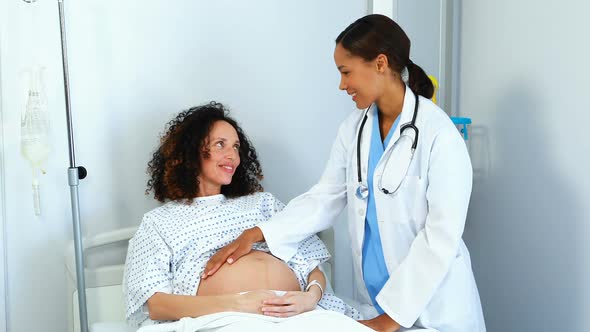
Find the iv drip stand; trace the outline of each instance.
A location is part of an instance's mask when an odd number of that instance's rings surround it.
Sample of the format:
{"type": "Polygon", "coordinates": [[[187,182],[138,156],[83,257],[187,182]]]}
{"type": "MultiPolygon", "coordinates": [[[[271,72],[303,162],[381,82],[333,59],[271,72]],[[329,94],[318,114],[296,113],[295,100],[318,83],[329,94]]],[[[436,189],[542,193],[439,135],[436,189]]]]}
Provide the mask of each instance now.
{"type": "Polygon", "coordinates": [[[85,268],[81,232],[79,198],[78,185],[80,180],[85,178],[87,174],[86,169],[82,166],[75,166],[75,159],[74,138],[72,125],[71,108],[69,86],[69,77],[67,53],[64,11],[64,0],[58,0],[60,26],[62,57],[65,98],[68,138],[70,167],[68,169],[68,181],[70,188],[74,241],[77,286],[79,310],[79,323],[81,332],[88,332],[87,304],[86,300],[84,266],[85,268]]]}

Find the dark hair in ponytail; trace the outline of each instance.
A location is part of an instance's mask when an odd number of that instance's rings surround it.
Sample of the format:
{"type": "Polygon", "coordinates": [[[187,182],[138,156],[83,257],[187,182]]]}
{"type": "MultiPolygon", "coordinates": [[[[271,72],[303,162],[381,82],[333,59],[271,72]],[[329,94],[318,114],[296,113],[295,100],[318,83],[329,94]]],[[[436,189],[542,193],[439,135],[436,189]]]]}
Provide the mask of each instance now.
{"type": "Polygon", "coordinates": [[[389,66],[392,70],[401,75],[402,70],[406,67],[408,68],[409,78],[408,85],[414,93],[430,99],[434,93],[434,87],[431,81],[421,67],[413,63],[409,58],[411,42],[406,34],[397,23],[386,16],[377,14],[372,14],[361,18],[349,25],[345,30],[340,33],[336,39],[336,44],[341,44],[343,48],[349,51],[352,55],[361,57],[366,61],[372,61],[380,54],[384,54],[388,60],[389,66]]]}

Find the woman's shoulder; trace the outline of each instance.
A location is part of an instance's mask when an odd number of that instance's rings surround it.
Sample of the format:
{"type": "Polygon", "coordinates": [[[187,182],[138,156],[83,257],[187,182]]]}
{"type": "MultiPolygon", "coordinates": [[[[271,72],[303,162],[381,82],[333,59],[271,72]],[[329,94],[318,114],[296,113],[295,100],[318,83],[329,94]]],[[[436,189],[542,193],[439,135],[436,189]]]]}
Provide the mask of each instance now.
{"type": "Polygon", "coordinates": [[[278,200],[272,193],[264,191],[260,191],[262,192],[257,192],[247,195],[234,198],[231,200],[235,202],[248,203],[258,203],[273,202],[278,200]]]}
{"type": "Polygon", "coordinates": [[[228,201],[231,204],[238,210],[247,210],[270,211],[275,212],[283,209],[285,205],[276,196],[269,192],[263,192],[258,192],[248,195],[239,197],[228,201]]]}
{"type": "Polygon", "coordinates": [[[180,203],[173,201],[169,201],[148,211],[144,214],[144,219],[151,219],[158,218],[162,216],[165,216],[169,215],[176,205],[180,204],[180,203]]]}
{"type": "Polygon", "coordinates": [[[420,133],[435,135],[443,131],[456,130],[455,126],[447,113],[441,108],[429,99],[420,96],[420,102],[419,113],[417,119],[419,129],[421,130],[420,133]]]}
{"type": "Polygon", "coordinates": [[[354,133],[356,132],[356,128],[365,114],[365,110],[354,109],[356,110],[351,111],[349,114],[341,124],[340,127],[340,132],[347,132],[354,133]]]}
{"type": "Polygon", "coordinates": [[[348,147],[356,140],[356,136],[357,128],[361,121],[366,111],[355,109],[349,113],[344,120],[340,123],[337,134],[335,138],[336,142],[340,142],[344,147],[348,147]]]}
{"type": "Polygon", "coordinates": [[[160,206],[154,208],[145,213],[144,213],[141,224],[143,226],[149,226],[158,228],[162,222],[172,220],[177,213],[174,212],[179,209],[183,204],[175,201],[169,201],[160,206]]]}

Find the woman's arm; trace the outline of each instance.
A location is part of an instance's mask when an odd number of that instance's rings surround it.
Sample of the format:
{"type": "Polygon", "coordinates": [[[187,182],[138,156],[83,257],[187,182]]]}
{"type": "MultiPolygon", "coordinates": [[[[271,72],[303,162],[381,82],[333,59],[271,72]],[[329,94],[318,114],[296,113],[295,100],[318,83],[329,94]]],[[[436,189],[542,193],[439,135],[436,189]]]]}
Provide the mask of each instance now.
{"type": "Polygon", "coordinates": [[[158,292],[149,298],[147,302],[150,320],[178,320],[184,317],[197,317],[208,314],[227,311],[255,313],[261,313],[262,304],[264,300],[275,296],[274,292],[261,290],[249,292],[242,295],[238,294],[211,296],[197,296],[177,295],[158,292]]]}
{"type": "Polygon", "coordinates": [[[314,298],[318,297],[317,298],[315,302],[317,304],[321,299],[326,288],[326,279],[324,273],[318,268],[320,267],[317,267],[309,274],[307,282],[308,286],[312,281],[316,281],[320,284],[321,288],[321,289],[316,285],[312,285],[308,290],[307,292],[313,294],[314,294],[314,298]]]}

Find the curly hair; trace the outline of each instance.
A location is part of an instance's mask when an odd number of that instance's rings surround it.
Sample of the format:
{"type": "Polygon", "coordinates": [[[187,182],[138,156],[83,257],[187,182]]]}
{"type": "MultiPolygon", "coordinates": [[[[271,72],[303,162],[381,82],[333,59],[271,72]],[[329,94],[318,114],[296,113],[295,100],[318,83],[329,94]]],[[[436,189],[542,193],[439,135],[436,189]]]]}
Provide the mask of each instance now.
{"type": "Polygon", "coordinates": [[[235,120],[228,116],[229,111],[221,104],[216,102],[191,108],[180,113],[166,125],[167,130],[160,140],[160,147],[154,152],[147,169],[150,178],[147,184],[146,195],[153,191],[155,199],[161,202],[168,200],[186,200],[190,202],[198,195],[199,185],[198,176],[201,172],[201,156],[206,159],[210,157],[206,143],[209,133],[216,121],[224,121],[233,126],[237,133],[240,142],[239,155],[241,161],[235,172],[230,184],[221,187],[221,193],[229,197],[237,197],[247,195],[264,190],[260,183],[263,177],[261,166],[254,147],[235,120]]]}

